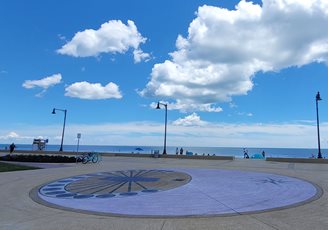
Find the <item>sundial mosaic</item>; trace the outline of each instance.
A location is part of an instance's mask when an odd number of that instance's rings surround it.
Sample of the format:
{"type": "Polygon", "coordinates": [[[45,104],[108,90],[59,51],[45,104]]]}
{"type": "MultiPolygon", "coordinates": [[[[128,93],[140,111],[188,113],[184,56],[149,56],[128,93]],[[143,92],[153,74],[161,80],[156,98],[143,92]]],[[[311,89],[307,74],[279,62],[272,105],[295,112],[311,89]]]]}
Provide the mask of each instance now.
{"type": "Polygon", "coordinates": [[[322,194],[322,190],[313,183],[297,178],[269,173],[233,170],[188,168],[169,169],[149,169],[125,170],[91,173],[59,179],[37,187],[31,191],[30,196],[36,202],[48,206],[71,211],[99,215],[145,217],[180,217],[242,215],[257,212],[261,212],[293,207],[305,204],[319,198],[322,194]]]}
{"type": "Polygon", "coordinates": [[[88,174],[76,176],[58,180],[47,184],[43,186],[39,189],[40,194],[48,197],[61,198],[81,199],[92,198],[103,198],[118,197],[133,196],[139,194],[155,193],[181,186],[189,182],[191,178],[188,174],[184,173],[167,170],[127,170],[125,171],[101,172],[100,173],[88,174]]]}

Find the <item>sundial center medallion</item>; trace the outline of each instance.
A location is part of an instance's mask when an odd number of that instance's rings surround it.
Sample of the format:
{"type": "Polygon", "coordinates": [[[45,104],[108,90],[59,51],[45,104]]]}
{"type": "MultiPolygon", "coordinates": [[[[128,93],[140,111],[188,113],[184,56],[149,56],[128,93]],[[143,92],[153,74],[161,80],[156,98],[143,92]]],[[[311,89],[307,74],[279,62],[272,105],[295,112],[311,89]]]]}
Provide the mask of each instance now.
{"type": "Polygon", "coordinates": [[[98,198],[103,198],[132,195],[136,195],[140,193],[151,193],[163,191],[184,185],[190,181],[191,177],[185,173],[166,170],[128,170],[124,171],[103,172],[99,173],[82,175],[75,177],[68,178],[56,181],[43,186],[39,190],[42,195],[49,197],[78,199],[91,198],[93,197],[98,198]]]}

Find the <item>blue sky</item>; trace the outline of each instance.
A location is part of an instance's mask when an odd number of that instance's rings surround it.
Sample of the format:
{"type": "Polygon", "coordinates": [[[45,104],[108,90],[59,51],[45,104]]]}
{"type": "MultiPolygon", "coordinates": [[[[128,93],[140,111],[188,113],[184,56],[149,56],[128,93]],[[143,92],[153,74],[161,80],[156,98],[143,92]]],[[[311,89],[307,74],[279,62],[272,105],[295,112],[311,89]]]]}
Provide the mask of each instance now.
{"type": "Polygon", "coordinates": [[[82,133],[81,144],[106,145],[162,145],[164,126],[164,110],[154,110],[157,101],[168,103],[168,146],[181,146],[313,147],[317,146],[316,128],[315,95],[319,90],[323,99],[319,104],[322,148],[328,147],[328,32],[323,29],[328,23],[328,3],[323,0],[296,1],[292,0],[235,1],[221,0],[194,0],[184,1],[168,0],[155,2],[146,0],[98,1],[33,1],[13,0],[0,2],[0,75],[2,112],[0,122],[0,143],[31,143],[34,137],[48,138],[51,144],[60,144],[63,113],[51,114],[52,108],[67,109],[67,124],[64,144],[76,144],[76,133],[82,133]]]}

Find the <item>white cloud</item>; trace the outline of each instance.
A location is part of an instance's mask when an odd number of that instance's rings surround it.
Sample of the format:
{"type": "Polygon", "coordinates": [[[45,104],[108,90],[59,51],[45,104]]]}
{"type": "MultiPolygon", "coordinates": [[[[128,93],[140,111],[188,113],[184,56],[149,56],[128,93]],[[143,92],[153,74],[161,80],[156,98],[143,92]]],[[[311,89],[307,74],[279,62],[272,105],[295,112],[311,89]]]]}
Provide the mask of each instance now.
{"type": "Polygon", "coordinates": [[[238,107],[234,102],[230,102],[229,105],[230,108],[238,108],[238,107]]]}
{"type": "MultiPolygon", "coordinates": [[[[223,123],[216,123],[206,122],[206,124],[199,126],[189,126],[175,125],[169,121],[167,129],[167,146],[205,146],[240,147],[244,146],[261,148],[268,147],[305,148],[317,148],[316,123],[311,124],[299,123],[269,123],[263,124],[259,123],[247,124],[223,123]]],[[[128,122],[126,123],[77,124],[68,123],[66,127],[64,144],[76,145],[76,133],[82,133],[81,143],[89,145],[134,145],[138,146],[143,145],[161,146],[163,143],[163,123],[139,122],[128,122]]],[[[60,134],[62,128],[61,124],[50,126],[33,124],[23,124],[19,125],[11,124],[11,129],[7,130],[3,126],[0,135],[0,139],[4,139],[3,136],[7,136],[13,130],[21,135],[16,138],[6,139],[6,140],[24,144],[31,144],[34,138],[42,135],[44,138],[49,139],[49,144],[60,144],[61,138],[60,134]]],[[[328,123],[320,123],[321,139],[321,147],[324,149],[328,148],[328,123]]]]}
{"type": "Polygon", "coordinates": [[[61,81],[62,77],[60,73],[59,74],[55,74],[44,78],[39,80],[27,80],[21,85],[25,88],[28,89],[37,88],[41,88],[44,90],[39,93],[35,95],[37,96],[41,96],[45,93],[48,88],[57,84],[61,83],[61,81]]]}
{"type": "MultiPolygon", "coordinates": [[[[153,65],[151,78],[146,87],[139,93],[143,96],[156,97],[176,100],[187,107],[191,104],[212,104],[231,101],[231,97],[239,95],[246,95],[253,87],[252,77],[258,72],[277,71],[285,68],[295,66],[302,66],[314,62],[324,62],[328,65],[328,30],[323,29],[328,25],[328,2],[324,0],[308,0],[304,1],[288,0],[263,0],[262,6],[241,0],[234,10],[230,10],[206,5],[199,7],[196,18],[189,25],[187,38],[179,35],[176,41],[176,51],[170,54],[172,59],[153,65]]],[[[192,108],[195,112],[198,108],[192,108]]]]}
{"type": "Polygon", "coordinates": [[[47,89],[52,86],[61,83],[61,82],[62,77],[61,74],[56,74],[49,76],[39,80],[26,80],[23,84],[22,86],[27,89],[36,88],[34,87],[39,87],[45,89],[47,89]]]}
{"type": "Polygon", "coordinates": [[[65,36],[61,34],[57,34],[57,37],[61,40],[66,41],[66,37],[65,36]]]}
{"type": "MultiPolygon", "coordinates": [[[[179,110],[179,111],[184,113],[193,111],[198,110],[196,111],[209,112],[221,112],[223,111],[221,107],[215,107],[211,104],[210,103],[206,104],[197,104],[192,101],[187,102],[187,100],[182,101],[178,99],[175,103],[163,102],[169,106],[167,106],[168,110],[179,110]]],[[[151,108],[156,108],[157,104],[158,103],[152,102],[150,105],[151,108]]]]}
{"type": "Polygon", "coordinates": [[[14,132],[10,132],[11,133],[7,133],[9,134],[5,136],[8,138],[16,138],[20,136],[18,134],[14,132]]]}
{"type": "Polygon", "coordinates": [[[253,113],[237,112],[239,113],[236,113],[240,116],[245,116],[252,117],[253,115],[253,113]]]}
{"type": "Polygon", "coordinates": [[[140,49],[136,49],[133,51],[134,59],[135,63],[138,63],[142,61],[143,60],[147,61],[146,62],[150,60],[150,54],[146,53],[145,53],[140,49]]]}
{"type": "Polygon", "coordinates": [[[190,114],[192,115],[187,116],[184,118],[180,118],[172,123],[174,124],[172,125],[181,126],[202,126],[207,124],[207,122],[201,120],[200,116],[199,116],[195,113],[190,114]]]}
{"type": "Polygon", "coordinates": [[[113,98],[118,99],[122,98],[121,92],[119,91],[119,87],[114,83],[111,82],[104,86],[103,86],[99,83],[91,83],[83,81],[84,82],[77,82],[72,84],[65,88],[65,92],[66,90],[65,96],[73,97],[83,99],[95,100],[98,99],[108,99],[113,98]]]}
{"type": "Polygon", "coordinates": [[[17,140],[28,139],[32,137],[23,136],[20,136],[17,132],[12,131],[8,132],[8,133],[4,135],[0,135],[0,140],[17,140]]]}
{"type": "Polygon", "coordinates": [[[119,20],[111,20],[101,25],[101,26],[98,30],[88,29],[76,33],[72,39],[61,48],[56,51],[60,54],[69,55],[75,57],[84,57],[97,56],[102,53],[126,53],[131,47],[134,51],[134,59],[136,63],[149,58],[149,54],[145,53],[139,48],[140,44],[145,43],[147,39],[142,36],[138,31],[136,26],[134,22],[128,19],[127,26],[119,20]]]}

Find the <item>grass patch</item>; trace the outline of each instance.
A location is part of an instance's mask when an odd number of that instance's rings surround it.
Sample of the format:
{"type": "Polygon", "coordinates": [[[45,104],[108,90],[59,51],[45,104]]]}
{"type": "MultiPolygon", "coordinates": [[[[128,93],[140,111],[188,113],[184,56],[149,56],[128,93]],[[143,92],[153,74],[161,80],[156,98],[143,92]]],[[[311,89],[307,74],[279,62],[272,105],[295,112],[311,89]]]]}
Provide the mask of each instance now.
{"type": "Polygon", "coordinates": [[[0,162],[0,172],[16,171],[23,170],[31,170],[38,169],[40,168],[27,166],[11,164],[0,162]]]}

